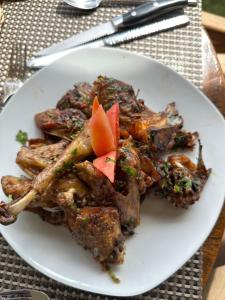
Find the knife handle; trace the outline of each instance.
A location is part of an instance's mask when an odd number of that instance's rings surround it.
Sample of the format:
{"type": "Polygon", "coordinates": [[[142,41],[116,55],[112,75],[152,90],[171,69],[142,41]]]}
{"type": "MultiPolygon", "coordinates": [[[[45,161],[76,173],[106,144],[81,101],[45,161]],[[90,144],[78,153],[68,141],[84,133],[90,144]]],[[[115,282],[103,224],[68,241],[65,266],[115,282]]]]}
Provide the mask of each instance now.
{"type": "Polygon", "coordinates": [[[133,25],[139,21],[143,19],[149,18],[148,19],[148,20],[152,19],[169,12],[176,9],[181,8],[188,4],[189,0],[153,0],[138,6],[137,7],[122,15],[123,20],[120,25],[119,23],[119,28],[128,27],[133,25]]]}

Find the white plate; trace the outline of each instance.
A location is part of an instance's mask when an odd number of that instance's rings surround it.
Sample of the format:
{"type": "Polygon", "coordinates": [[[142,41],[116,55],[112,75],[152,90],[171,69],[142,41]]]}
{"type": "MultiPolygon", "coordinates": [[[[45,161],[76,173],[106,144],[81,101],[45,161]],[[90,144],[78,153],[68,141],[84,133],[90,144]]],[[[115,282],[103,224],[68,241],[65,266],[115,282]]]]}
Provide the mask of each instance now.
{"type": "MultiPolygon", "coordinates": [[[[61,227],[55,227],[41,221],[39,217],[29,213],[23,213],[15,224],[7,227],[1,226],[1,233],[19,255],[31,265],[48,276],[70,286],[84,290],[104,294],[118,296],[130,296],[142,293],[156,286],[166,279],[184,264],[198,249],[207,237],[216,221],[223,204],[225,193],[224,175],[225,171],[225,124],[224,119],[208,99],[193,86],[172,70],[151,59],[120,50],[110,49],[88,49],[76,51],[59,60],[37,74],[29,80],[10,102],[0,117],[0,176],[8,174],[17,175],[23,174],[14,162],[19,146],[15,140],[15,136],[19,129],[26,130],[31,138],[40,135],[34,124],[34,117],[36,113],[55,106],[58,99],[77,81],[87,81],[91,82],[100,74],[114,77],[133,85],[135,89],[140,89],[140,95],[148,106],[157,111],[163,110],[168,102],[175,101],[180,112],[184,116],[185,126],[188,130],[198,131],[204,146],[204,158],[207,166],[214,169],[204,189],[199,202],[187,210],[173,208],[165,201],[157,199],[146,199],[141,210],[141,223],[133,237],[126,241],[126,249],[125,263],[114,270],[121,280],[121,284],[114,284],[93,259],[89,253],[78,246],[66,229],[61,227]]],[[[190,153],[191,158],[196,159],[197,152],[190,153]]],[[[0,198],[5,198],[1,191],[0,198]]]]}

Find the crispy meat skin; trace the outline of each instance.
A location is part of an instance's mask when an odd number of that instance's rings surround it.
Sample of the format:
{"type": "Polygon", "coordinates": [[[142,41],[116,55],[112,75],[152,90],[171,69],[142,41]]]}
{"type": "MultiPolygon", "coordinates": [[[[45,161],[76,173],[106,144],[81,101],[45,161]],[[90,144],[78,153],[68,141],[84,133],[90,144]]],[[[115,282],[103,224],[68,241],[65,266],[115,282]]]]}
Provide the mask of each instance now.
{"type": "Polygon", "coordinates": [[[168,157],[167,162],[162,163],[159,167],[159,171],[161,175],[161,180],[159,181],[159,185],[163,196],[173,205],[177,207],[187,208],[194,203],[199,200],[201,192],[209,176],[211,170],[206,168],[203,161],[202,156],[202,147],[200,144],[199,151],[199,156],[197,165],[192,162],[187,156],[183,155],[172,155],[168,157]]]}
{"type": "Polygon", "coordinates": [[[57,108],[61,110],[67,109],[68,108],[72,108],[80,110],[89,118],[91,115],[91,108],[90,104],[92,101],[91,93],[92,91],[92,86],[89,84],[85,82],[80,82],[82,83],[75,84],[73,89],[68,91],[59,101],[57,104],[57,108]]]}
{"type": "Polygon", "coordinates": [[[80,130],[84,124],[84,122],[87,118],[85,114],[80,110],[72,108],[68,108],[63,110],[55,109],[50,109],[46,111],[36,114],[35,119],[35,120],[37,127],[41,129],[42,131],[51,135],[63,138],[70,138],[80,130]]]}
{"type": "Polygon", "coordinates": [[[17,155],[16,162],[21,168],[23,170],[30,176],[32,177],[36,175],[45,168],[55,162],[63,152],[68,144],[68,141],[62,140],[57,143],[48,145],[41,145],[37,147],[21,147],[21,148],[17,155]]]}
{"type": "Polygon", "coordinates": [[[4,176],[1,178],[1,182],[2,188],[3,190],[6,195],[11,195],[13,199],[17,199],[28,193],[32,186],[32,182],[30,179],[26,178],[20,178],[13,176],[4,176]]]}
{"type": "Polygon", "coordinates": [[[112,263],[115,264],[119,264],[123,262],[124,254],[124,250],[123,246],[124,240],[121,230],[118,211],[112,207],[84,207],[86,208],[80,209],[76,216],[70,214],[67,219],[69,228],[80,244],[86,249],[90,250],[95,258],[100,262],[104,264],[112,263]]]}
{"type": "Polygon", "coordinates": [[[76,164],[77,172],[78,177],[90,188],[90,194],[91,198],[87,197],[87,205],[98,206],[114,206],[118,208],[120,215],[120,221],[122,226],[126,229],[126,233],[132,233],[135,227],[139,224],[140,220],[140,195],[136,178],[127,178],[127,190],[125,194],[120,193],[116,191],[110,181],[99,171],[95,168],[91,162],[87,161],[82,163],[76,164]]]}

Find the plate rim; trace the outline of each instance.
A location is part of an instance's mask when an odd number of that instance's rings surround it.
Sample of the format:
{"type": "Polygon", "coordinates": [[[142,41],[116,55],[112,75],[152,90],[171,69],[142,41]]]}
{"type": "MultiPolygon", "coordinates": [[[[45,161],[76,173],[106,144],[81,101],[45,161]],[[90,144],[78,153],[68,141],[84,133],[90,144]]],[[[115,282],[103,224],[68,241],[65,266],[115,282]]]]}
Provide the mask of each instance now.
{"type": "MultiPolygon", "coordinates": [[[[68,286],[89,292],[104,295],[120,297],[127,297],[139,295],[153,289],[160,284],[166,280],[171,276],[185,264],[199,249],[210,234],[211,231],[215,225],[218,218],[220,214],[225,201],[225,188],[224,193],[223,200],[218,210],[218,214],[215,216],[209,231],[192,249],[191,254],[186,255],[182,263],[178,265],[173,272],[168,277],[167,275],[160,277],[163,279],[149,289],[143,288],[137,291],[126,293],[120,292],[118,288],[118,293],[107,291],[109,292],[102,291],[97,288],[88,287],[77,280],[72,283],[63,276],[62,278],[59,273],[51,272],[42,265],[40,265],[22,253],[12,241],[7,239],[5,232],[1,230],[2,226],[0,226],[0,231],[4,238],[18,255],[26,262],[41,273],[55,280],[68,286]]],[[[199,89],[195,85],[180,74],[170,67],[150,57],[145,56],[145,55],[127,50],[115,48],[106,47],[102,48],[95,48],[88,47],[80,49],[75,49],[71,52],[53,62],[47,66],[43,68],[37,72],[27,80],[21,88],[21,90],[25,88],[28,83],[38,76],[41,76],[44,71],[48,69],[67,58],[71,56],[72,58],[78,52],[89,51],[93,51],[112,52],[119,53],[130,56],[134,56],[140,59],[146,59],[150,62],[156,65],[159,65],[168,71],[172,73],[183,80],[197,93],[208,103],[218,116],[224,125],[225,129],[225,120],[222,114],[212,101],[199,89]]],[[[0,119],[2,114],[6,113],[7,109],[2,109],[4,110],[1,112],[0,119]]],[[[17,94],[12,97],[12,98],[16,98],[17,94]]]]}

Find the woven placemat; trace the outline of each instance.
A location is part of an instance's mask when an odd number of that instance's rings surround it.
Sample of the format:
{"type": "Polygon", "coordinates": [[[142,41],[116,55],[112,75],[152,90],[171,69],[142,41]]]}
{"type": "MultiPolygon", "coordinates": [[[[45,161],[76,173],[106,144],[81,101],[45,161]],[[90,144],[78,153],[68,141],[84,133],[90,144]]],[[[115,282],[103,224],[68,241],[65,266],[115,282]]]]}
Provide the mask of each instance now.
{"type": "MultiPolygon", "coordinates": [[[[28,50],[28,56],[40,49],[65,38],[72,34],[86,29],[94,25],[104,21],[129,9],[133,1],[125,2],[130,5],[124,5],[125,0],[106,0],[100,8],[93,12],[87,12],[83,13],[77,10],[71,8],[58,0],[27,0],[25,1],[4,1],[3,6],[5,18],[4,24],[0,34],[0,93],[3,84],[7,76],[9,64],[10,50],[13,42],[17,41],[21,41],[27,44],[28,50]]],[[[187,8],[186,11],[190,18],[191,22],[189,26],[184,28],[137,40],[119,47],[150,56],[170,66],[195,84],[201,88],[202,66],[200,13],[201,11],[201,0],[199,0],[199,5],[195,8],[187,8]]],[[[64,300],[75,299],[108,299],[108,297],[95,295],[70,288],[44,276],[29,266],[17,255],[0,235],[0,289],[25,288],[36,288],[45,291],[53,299],[64,300]]],[[[202,290],[201,286],[202,256],[200,250],[177,273],[157,288],[132,299],[167,300],[184,300],[201,299],[201,294],[202,290]]]]}

